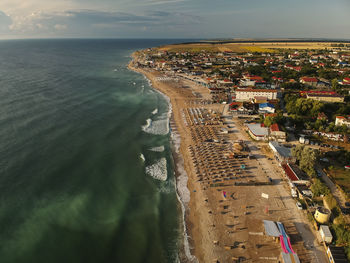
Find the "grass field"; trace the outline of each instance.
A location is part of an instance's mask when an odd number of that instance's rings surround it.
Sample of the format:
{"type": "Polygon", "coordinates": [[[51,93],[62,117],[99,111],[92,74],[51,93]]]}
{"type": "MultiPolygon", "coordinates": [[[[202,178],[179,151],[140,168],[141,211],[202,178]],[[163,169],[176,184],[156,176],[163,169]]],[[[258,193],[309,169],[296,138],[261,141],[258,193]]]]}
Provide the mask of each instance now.
{"type": "Polygon", "coordinates": [[[240,47],[248,51],[248,52],[252,52],[255,53],[253,52],[266,53],[274,53],[278,51],[276,49],[266,48],[259,46],[253,45],[255,46],[251,45],[253,46],[244,46],[240,47]]]}
{"type": "Polygon", "coordinates": [[[284,49],[323,49],[331,47],[331,45],[336,43],[318,42],[285,42],[281,43],[277,42],[270,42],[268,43],[231,43],[217,44],[205,43],[187,44],[171,45],[163,46],[158,49],[162,50],[166,50],[172,52],[194,52],[194,53],[203,51],[208,52],[221,52],[230,51],[238,53],[255,52],[270,52],[268,53],[278,52],[284,49]]]}
{"type": "Polygon", "coordinates": [[[337,185],[339,185],[345,192],[349,192],[350,190],[350,170],[339,166],[329,169],[328,172],[337,185]]]}

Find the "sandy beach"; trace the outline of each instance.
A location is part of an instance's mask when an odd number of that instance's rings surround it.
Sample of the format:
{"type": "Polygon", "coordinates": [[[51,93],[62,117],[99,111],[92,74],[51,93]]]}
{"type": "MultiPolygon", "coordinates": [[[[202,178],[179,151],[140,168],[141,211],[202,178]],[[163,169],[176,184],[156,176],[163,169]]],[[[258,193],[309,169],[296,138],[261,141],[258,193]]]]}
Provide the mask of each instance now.
{"type": "Polygon", "coordinates": [[[190,198],[186,212],[186,223],[190,246],[190,252],[196,258],[182,258],[182,262],[277,262],[280,255],[280,247],[279,243],[263,234],[263,219],[282,221],[291,239],[293,247],[302,262],[315,262],[315,256],[323,249],[316,246],[314,250],[306,250],[303,243],[306,239],[313,243],[314,238],[309,226],[305,223],[304,215],[297,210],[288,190],[286,183],[281,180],[281,172],[279,166],[263,157],[259,147],[252,143],[238,120],[227,119],[235,128],[229,133],[223,132],[228,126],[221,114],[225,111],[224,105],[206,103],[211,98],[208,89],[182,79],[166,76],[162,73],[151,69],[135,68],[135,62],[137,58],[134,53],[133,61],[129,64],[129,68],[146,76],[150,81],[153,87],[169,97],[172,107],[172,130],[180,136],[181,142],[177,159],[181,159],[177,164],[177,172],[182,169],[182,162],[188,177],[187,187],[190,193],[190,198]],[[243,159],[233,159],[229,157],[231,151],[230,144],[239,140],[245,141],[251,153],[260,157],[253,160],[243,159]],[[269,195],[269,200],[261,197],[262,193],[269,195]],[[276,185],[269,184],[270,177],[275,181],[276,185]]]}

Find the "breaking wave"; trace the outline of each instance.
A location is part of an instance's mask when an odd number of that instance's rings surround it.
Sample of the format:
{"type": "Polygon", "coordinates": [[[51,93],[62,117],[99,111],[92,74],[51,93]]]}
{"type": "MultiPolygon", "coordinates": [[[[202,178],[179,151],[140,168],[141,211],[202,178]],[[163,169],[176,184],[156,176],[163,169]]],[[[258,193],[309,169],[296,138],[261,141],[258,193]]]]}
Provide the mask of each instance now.
{"type": "Polygon", "coordinates": [[[141,152],[140,157],[140,158],[144,163],[145,161],[145,157],[141,152]]]}
{"type": "Polygon", "coordinates": [[[165,148],[164,146],[160,146],[156,147],[153,147],[149,149],[150,151],[157,152],[164,152],[165,148]]]}
{"type": "Polygon", "coordinates": [[[167,163],[166,158],[162,158],[155,163],[151,165],[146,167],[146,174],[158,180],[165,181],[167,180],[167,163]]]}
{"type": "Polygon", "coordinates": [[[146,124],[142,126],[142,130],[146,131],[146,129],[147,129],[151,126],[152,122],[152,121],[150,118],[146,120],[146,124]]]}
{"type": "Polygon", "coordinates": [[[154,115],[156,115],[158,112],[158,108],[157,108],[153,110],[152,113],[154,115]]]}
{"type": "Polygon", "coordinates": [[[169,119],[167,118],[165,119],[153,120],[153,121],[150,119],[147,120],[147,124],[143,126],[142,127],[143,131],[150,134],[157,135],[167,135],[169,132],[169,119]]]}

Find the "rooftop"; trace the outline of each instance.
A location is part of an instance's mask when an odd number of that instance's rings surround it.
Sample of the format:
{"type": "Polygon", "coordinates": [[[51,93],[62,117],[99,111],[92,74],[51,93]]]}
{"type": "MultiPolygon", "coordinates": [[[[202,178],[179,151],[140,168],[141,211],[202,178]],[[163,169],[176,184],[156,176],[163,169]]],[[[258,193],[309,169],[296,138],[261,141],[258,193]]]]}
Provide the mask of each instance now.
{"type": "Polygon", "coordinates": [[[326,225],[321,225],[320,227],[320,231],[322,229],[323,232],[326,237],[333,237],[328,226],[326,225]]]}
{"type": "Polygon", "coordinates": [[[278,90],[270,89],[254,89],[250,88],[242,89],[244,88],[240,88],[235,91],[237,92],[271,92],[276,93],[277,91],[278,90]]]}
{"type": "Polygon", "coordinates": [[[275,149],[273,150],[275,151],[280,155],[286,158],[291,157],[292,157],[291,150],[290,148],[285,147],[281,145],[277,142],[276,141],[272,141],[268,144],[270,144],[271,148],[275,149]]]}
{"type": "Polygon", "coordinates": [[[260,103],[259,106],[259,108],[269,107],[274,108],[276,107],[272,104],[270,103],[260,103]]]}
{"type": "Polygon", "coordinates": [[[260,137],[267,136],[268,136],[268,128],[264,127],[262,127],[260,123],[256,123],[258,124],[247,124],[248,129],[256,136],[262,136],[260,137]]]}
{"type": "Polygon", "coordinates": [[[271,131],[280,131],[279,126],[277,123],[275,123],[271,125],[270,128],[271,131]]]}

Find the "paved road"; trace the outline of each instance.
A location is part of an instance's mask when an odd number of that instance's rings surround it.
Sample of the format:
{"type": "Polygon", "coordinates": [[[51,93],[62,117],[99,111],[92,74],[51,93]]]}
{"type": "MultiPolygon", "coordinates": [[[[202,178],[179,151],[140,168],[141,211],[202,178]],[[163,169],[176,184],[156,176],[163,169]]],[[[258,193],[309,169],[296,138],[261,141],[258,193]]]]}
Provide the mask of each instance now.
{"type": "Polygon", "coordinates": [[[255,156],[261,156],[258,160],[259,165],[262,166],[271,179],[278,183],[275,185],[280,197],[284,204],[286,208],[292,212],[294,216],[294,223],[298,232],[301,236],[307,249],[313,253],[312,262],[323,263],[328,262],[323,246],[319,245],[315,236],[308,224],[304,223],[307,219],[306,219],[303,211],[297,209],[295,200],[291,196],[290,191],[286,191],[286,184],[282,179],[281,181],[283,172],[281,167],[277,163],[275,160],[268,160],[261,151],[258,146],[258,142],[252,142],[236,119],[235,123],[238,132],[236,134],[237,138],[246,141],[251,152],[255,156]]]}

